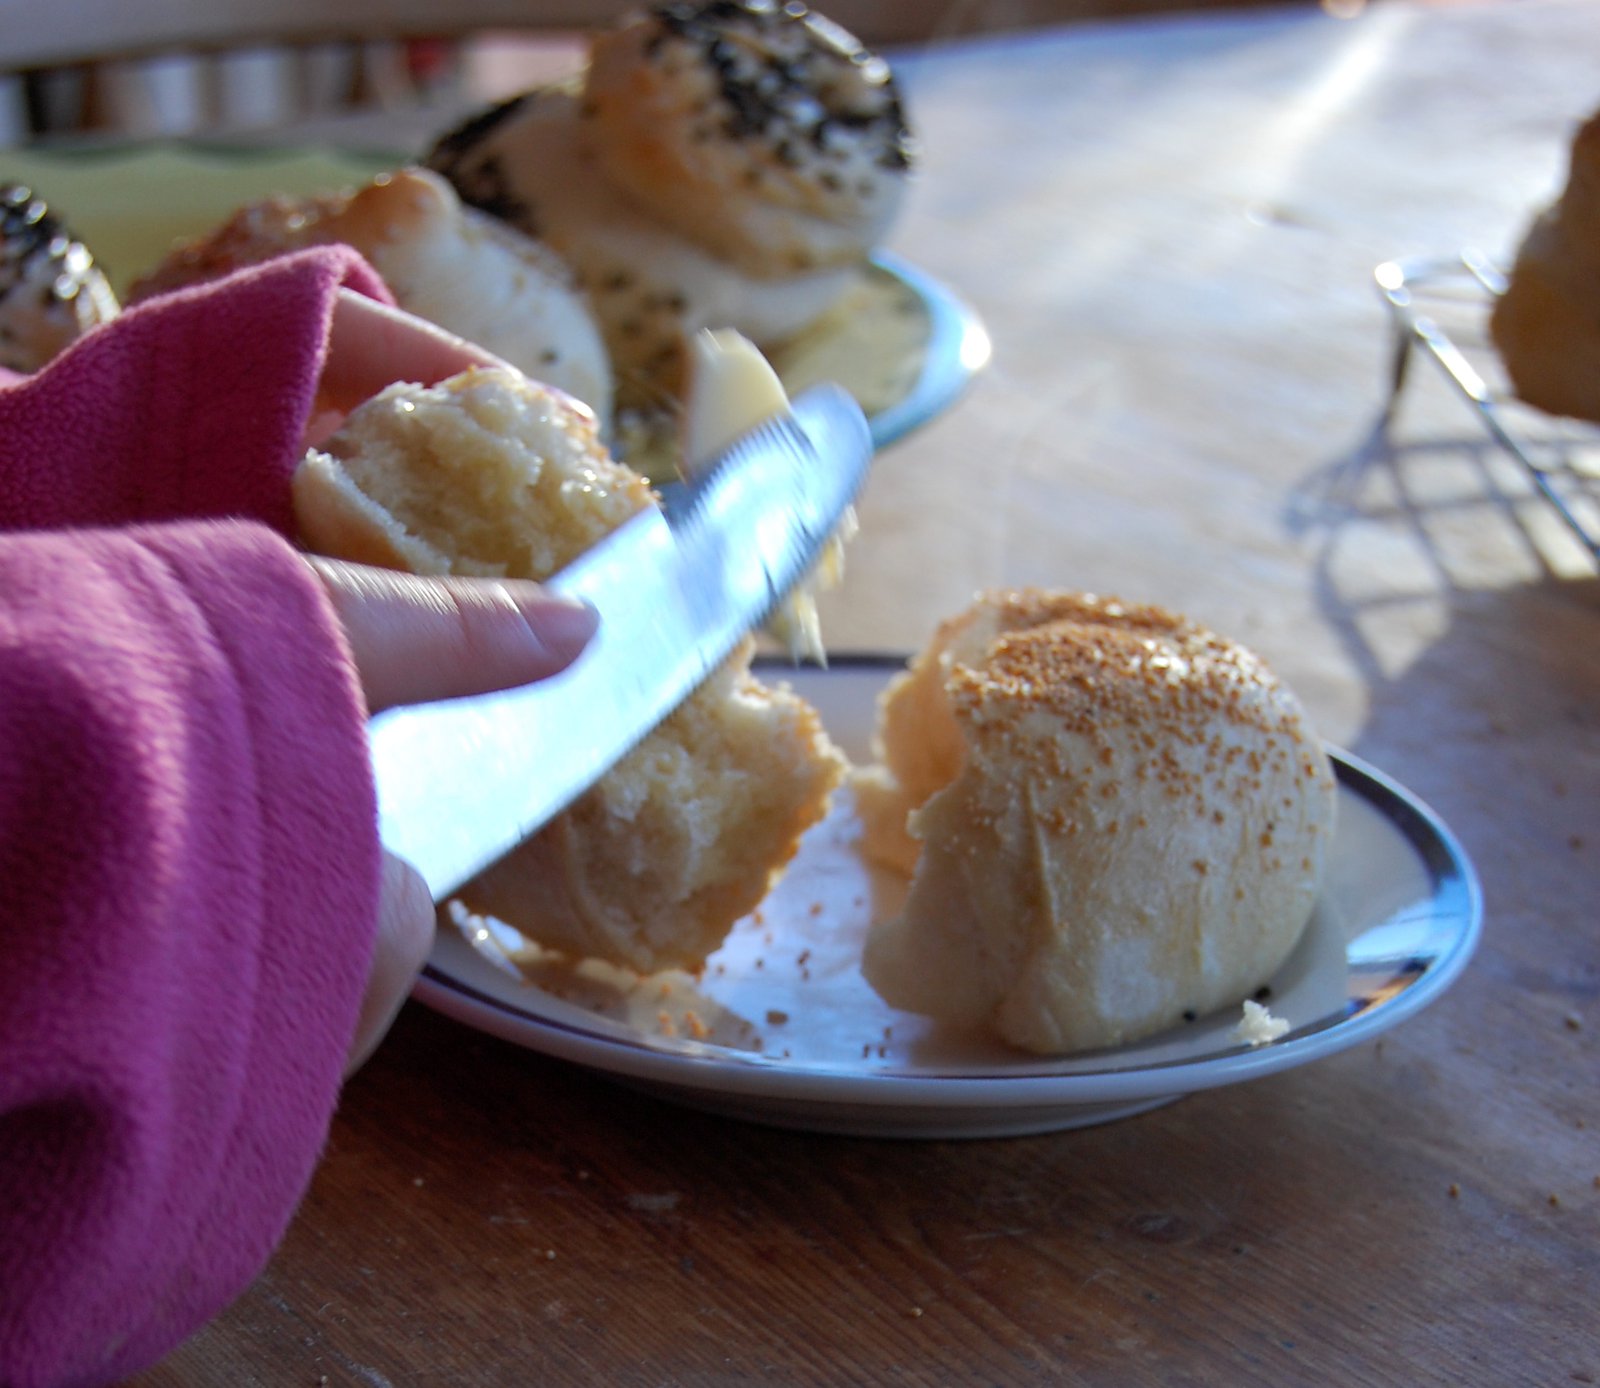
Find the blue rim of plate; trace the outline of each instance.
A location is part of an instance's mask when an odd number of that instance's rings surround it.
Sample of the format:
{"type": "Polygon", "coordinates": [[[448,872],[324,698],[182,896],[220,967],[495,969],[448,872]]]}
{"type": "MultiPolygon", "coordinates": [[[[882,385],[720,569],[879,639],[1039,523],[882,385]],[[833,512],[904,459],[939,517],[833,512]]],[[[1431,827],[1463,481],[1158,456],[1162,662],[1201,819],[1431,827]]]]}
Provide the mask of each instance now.
{"type": "Polygon", "coordinates": [[[898,256],[879,251],[870,258],[871,266],[911,289],[929,317],[929,336],[924,348],[922,368],[912,387],[901,400],[869,416],[869,426],[875,449],[882,450],[947,410],[960,397],[993,355],[991,339],[975,311],[942,283],[898,256]]]}
{"type": "MultiPolygon", "coordinates": [[[[948,1072],[887,1067],[852,1071],[686,1041],[669,1046],[641,1034],[623,1035],[520,1009],[429,962],[413,992],[418,1001],[459,1021],[549,1056],[568,1060],[619,1079],[640,1080],[666,1089],[898,1107],[939,1106],[974,1109],[1158,1099],[1267,1076],[1349,1048],[1411,1017],[1446,992],[1470,961],[1482,934],[1483,900],[1477,873],[1463,847],[1438,814],[1394,779],[1350,753],[1328,746],[1340,786],[1362,799],[1395,829],[1416,854],[1430,881],[1430,919],[1453,924],[1449,945],[1431,958],[1409,956],[1391,961],[1390,982],[1406,980],[1398,991],[1382,988],[1346,1000],[1344,1010],[1318,1019],[1265,1046],[1236,1045],[1158,1064],[1113,1061],[1124,1052],[1111,1051],[1103,1068],[1040,1073],[1037,1069],[999,1070],[948,1072]],[[540,1045],[531,1046],[526,1036],[530,1026],[540,1034],[540,1045]]],[[[905,656],[852,652],[830,657],[829,669],[902,669],[905,656]]],[[[1081,1064],[1083,1054],[1060,1059],[1081,1064]]]]}

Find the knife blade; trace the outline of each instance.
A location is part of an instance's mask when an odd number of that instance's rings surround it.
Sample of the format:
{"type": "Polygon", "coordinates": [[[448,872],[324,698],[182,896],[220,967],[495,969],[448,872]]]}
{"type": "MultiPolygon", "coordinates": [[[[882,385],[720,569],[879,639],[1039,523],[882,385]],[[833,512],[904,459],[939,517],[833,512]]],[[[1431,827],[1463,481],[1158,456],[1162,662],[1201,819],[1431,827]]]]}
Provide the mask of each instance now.
{"type": "Polygon", "coordinates": [[[548,589],[590,602],[601,614],[597,633],[575,663],[559,675],[518,689],[386,710],[368,724],[382,842],[418,870],[439,902],[573,802],[683,700],[806,574],[863,483],[872,452],[869,426],[858,405],[842,388],[821,385],[796,397],[788,414],[774,417],[740,438],[666,504],[637,514],[548,581],[548,589]]]}

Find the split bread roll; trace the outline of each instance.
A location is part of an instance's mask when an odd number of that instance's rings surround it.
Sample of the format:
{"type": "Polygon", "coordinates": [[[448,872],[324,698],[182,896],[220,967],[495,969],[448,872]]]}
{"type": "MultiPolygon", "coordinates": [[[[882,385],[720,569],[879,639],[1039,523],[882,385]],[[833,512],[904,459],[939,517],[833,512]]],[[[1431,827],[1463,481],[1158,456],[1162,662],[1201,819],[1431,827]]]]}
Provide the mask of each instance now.
{"type": "Polygon", "coordinates": [[[136,299],[211,279],[286,252],[322,244],[344,243],[359,251],[376,270],[402,308],[486,349],[528,374],[587,403],[606,429],[613,401],[612,367],[598,328],[566,265],[547,247],[462,202],[443,177],[416,167],[383,174],[356,192],[303,199],[273,198],[245,206],[207,235],[181,244],[133,286],[136,299]]]}
{"type": "Polygon", "coordinates": [[[1568,179],[1561,197],[1533,221],[1517,253],[1504,293],[1497,299],[1490,317],[1490,334],[1518,396],[1527,403],[1554,414],[1600,422],[1600,115],[1599,111],[1578,129],[1571,148],[1568,179]]]}
{"type": "Polygon", "coordinates": [[[1022,590],[988,593],[939,628],[930,644],[888,688],[880,706],[880,764],[857,775],[868,856],[913,873],[904,910],[869,931],[862,969],[889,1005],[992,1033],[1029,1052],[1058,1054],[1128,1042],[1247,997],[1284,962],[1311,917],[1333,831],[1336,790],[1329,762],[1292,694],[1244,648],[1158,608],[1069,593],[1022,590]]]}
{"type": "MultiPolygon", "coordinates": [[[[674,712],[562,815],[463,889],[459,898],[473,911],[498,916],[541,945],[578,958],[597,957],[644,972],[700,965],[738,919],[756,905],[794,852],[802,832],[821,816],[846,767],[810,706],[786,688],[765,686],[749,672],[753,643],[747,642],[674,712]]],[[[322,449],[310,452],[294,478],[297,519],[308,546],[321,553],[415,571],[545,579],[654,499],[646,481],[609,457],[590,414],[567,397],[500,370],[474,370],[430,388],[395,385],[357,409],[322,449]]]]}

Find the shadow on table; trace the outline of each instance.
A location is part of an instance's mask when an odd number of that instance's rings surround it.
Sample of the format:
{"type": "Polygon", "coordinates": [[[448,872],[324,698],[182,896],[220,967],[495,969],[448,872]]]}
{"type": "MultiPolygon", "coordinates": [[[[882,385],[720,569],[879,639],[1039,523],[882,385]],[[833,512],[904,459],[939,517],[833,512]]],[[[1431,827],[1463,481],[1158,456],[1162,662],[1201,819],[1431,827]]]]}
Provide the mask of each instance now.
{"type": "Polygon", "coordinates": [[[1481,850],[1495,877],[1485,888],[1527,910],[1557,891],[1583,895],[1583,858],[1572,848],[1580,821],[1600,822],[1600,796],[1589,760],[1600,745],[1600,577],[1590,553],[1514,464],[1484,437],[1435,435],[1394,440],[1380,425],[1355,448],[1329,461],[1304,480],[1291,497],[1290,522],[1300,533],[1316,537],[1315,602],[1369,695],[1352,749],[1405,781],[1443,814],[1472,850],[1481,850]],[[1506,853],[1506,836],[1524,836],[1526,852],[1506,853]]]}

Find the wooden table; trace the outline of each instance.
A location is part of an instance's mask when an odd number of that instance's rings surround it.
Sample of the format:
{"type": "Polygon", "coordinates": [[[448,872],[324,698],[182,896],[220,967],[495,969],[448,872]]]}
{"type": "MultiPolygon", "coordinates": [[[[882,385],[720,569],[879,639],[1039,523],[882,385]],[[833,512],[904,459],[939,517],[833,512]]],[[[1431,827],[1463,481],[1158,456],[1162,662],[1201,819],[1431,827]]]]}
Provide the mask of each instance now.
{"type": "Polygon", "coordinates": [[[1301,693],[1327,736],[1391,772],[1445,816],[1478,864],[1489,908],[1481,953],[1447,998],[1383,1038],[1316,1064],[1099,1128],[1005,1141],[894,1142],[806,1135],[716,1119],[648,1099],[412,1007],[345,1097],[319,1174],[275,1261],[243,1299],[141,1384],[175,1385],[1250,1384],[1563,1384],[1600,1382],[1600,874],[1600,593],[1589,557],[1484,451],[1474,423],[1430,371],[1410,383],[1389,457],[1364,449],[1384,394],[1387,325],[1370,273],[1386,257],[1513,245],[1529,209],[1556,189],[1572,124],[1600,102],[1600,12],[1587,2],[1375,7],[1347,23],[1303,11],[1099,25],[938,46],[900,59],[926,149],[925,171],[894,247],[965,293],[997,342],[995,365],[953,413],[885,454],[869,487],[847,587],[824,615],[839,648],[910,648],[977,587],[1004,582],[1082,587],[1174,605],[1256,646],[1301,693]]]}

